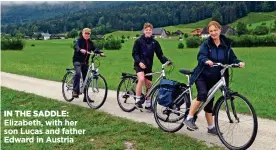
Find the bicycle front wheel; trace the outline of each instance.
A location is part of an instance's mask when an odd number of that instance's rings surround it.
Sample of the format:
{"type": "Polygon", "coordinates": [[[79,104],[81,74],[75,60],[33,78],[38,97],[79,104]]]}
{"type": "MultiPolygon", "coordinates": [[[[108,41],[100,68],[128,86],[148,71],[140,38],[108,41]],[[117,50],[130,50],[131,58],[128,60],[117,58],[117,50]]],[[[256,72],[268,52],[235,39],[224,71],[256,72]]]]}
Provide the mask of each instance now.
{"type": "Polygon", "coordinates": [[[230,99],[220,101],[215,111],[215,124],[218,134],[219,138],[226,147],[230,149],[240,150],[249,148],[253,143],[256,137],[257,133],[258,126],[257,117],[254,108],[246,98],[239,94],[233,94],[230,99]],[[229,114],[226,113],[229,112],[229,114]]]}
{"type": "Polygon", "coordinates": [[[106,101],[108,90],[107,84],[105,78],[101,75],[93,75],[88,81],[85,92],[87,100],[87,105],[88,103],[89,107],[96,109],[100,108],[104,103],[106,101]]]}

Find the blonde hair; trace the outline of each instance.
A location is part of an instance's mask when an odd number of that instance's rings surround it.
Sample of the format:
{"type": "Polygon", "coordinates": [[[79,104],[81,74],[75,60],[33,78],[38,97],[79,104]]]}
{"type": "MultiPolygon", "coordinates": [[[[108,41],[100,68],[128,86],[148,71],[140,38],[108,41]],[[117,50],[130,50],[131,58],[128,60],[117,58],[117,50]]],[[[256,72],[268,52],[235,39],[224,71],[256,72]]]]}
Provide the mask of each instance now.
{"type": "Polygon", "coordinates": [[[152,29],[153,29],[153,25],[150,23],[145,23],[144,25],[144,29],[148,28],[148,27],[152,29]]]}
{"type": "Polygon", "coordinates": [[[221,25],[216,21],[212,21],[208,24],[207,29],[209,33],[209,30],[210,26],[214,25],[216,28],[221,29],[221,25]]]}
{"type": "Polygon", "coordinates": [[[88,33],[86,32],[91,33],[91,29],[89,28],[84,28],[82,31],[82,33],[88,33]]]}

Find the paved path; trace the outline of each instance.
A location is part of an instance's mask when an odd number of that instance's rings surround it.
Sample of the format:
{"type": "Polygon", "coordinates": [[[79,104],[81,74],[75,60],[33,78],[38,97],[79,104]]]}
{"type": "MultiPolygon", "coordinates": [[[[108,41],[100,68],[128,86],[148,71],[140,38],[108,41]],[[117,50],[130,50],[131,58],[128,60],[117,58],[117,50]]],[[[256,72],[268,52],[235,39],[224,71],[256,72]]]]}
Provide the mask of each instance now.
{"type": "MultiPolygon", "coordinates": [[[[7,87],[15,90],[27,92],[54,99],[64,102],[61,92],[61,82],[50,81],[24,76],[1,72],[1,86],[7,87]]],[[[157,127],[154,118],[152,114],[147,112],[140,112],[136,110],[130,113],[127,113],[121,110],[118,105],[116,99],[116,92],[111,90],[108,91],[108,96],[107,100],[103,106],[98,110],[103,111],[109,113],[109,114],[126,118],[136,121],[141,122],[145,122],[154,126],[157,127]]],[[[259,126],[257,137],[254,143],[249,149],[256,150],[276,150],[276,121],[265,119],[258,118],[259,126]]],[[[178,133],[185,134],[197,139],[203,141],[207,144],[215,144],[221,146],[223,146],[218,137],[210,135],[206,133],[206,122],[204,117],[204,113],[201,113],[197,122],[200,129],[194,132],[188,131],[184,126],[178,133]]],[[[87,104],[82,102],[82,97],[71,102],[73,104],[80,105],[84,107],[88,107],[87,104]]],[[[242,136],[236,137],[242,140],[242,136]]],[[[241,131],[246,131],[246,129],[241,129],[241,131]]]]}

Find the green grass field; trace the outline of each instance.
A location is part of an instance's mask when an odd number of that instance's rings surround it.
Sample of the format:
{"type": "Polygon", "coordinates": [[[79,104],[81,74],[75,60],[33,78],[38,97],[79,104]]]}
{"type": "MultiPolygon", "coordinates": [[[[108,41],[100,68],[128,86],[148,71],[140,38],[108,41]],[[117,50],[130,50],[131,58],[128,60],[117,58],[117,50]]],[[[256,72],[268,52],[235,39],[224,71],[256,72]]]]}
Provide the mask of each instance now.
{"type": "MultiPolygon", "coordinates": [[[[39,128],[34,126],[18,127],[10,127],[4,126],[4,121],[1,120],[1,149],[18,150],[32,150],[43,149],[60,150],[71,149],[69,150],[92,149],[107,149],[111,150],[120,149],[127,149],[124,143],[127,142],[134,143],[133,148],[141,150],[148,149],[174,149],[172,150],[181,149],[187,149],[191,150],[202,149],[219,149],[219,147],[208,147],[204,144],[192,138],[182,134],[172,134],[166,133],[159,129],[145,123],[140,123],[118,117],[115,117],[103,112],[97,111],[93,109],[86,108],[42,97],[36,95],[19,92],[6,88],[2,87],[1,92],[2,97],[1,116],[4,119],[3,111],[8,110],[30,110],[28,111],[37,110],[42,111],[46,110],[65,111],[69,112],[69,117],[64,118],[60,117],[42,117],[38,118],[34,117],[25,117],[19,119],[15,116],[7,118],[8,119],[20,120],[24,119],[28,121],[36,119],[42,122],[55,119],[64,120],[78,121],[77,125],[70,128],[82,129],[86,129],[85,134],[77,135],[67,135],[70,137],[74,138],[74,143],[28,143],[6,144],[3,139],[4,135],[4,129],[17,129],[21,128],[26,129],[41,129],[45,131],[45,129],[69,128],[68,126],[54,126],[50,127],[44,126],[39,128]]],[[[46,139],[48,136],[53,138],[63,136],[61,135],[53,135],[41,134],[36,136],[46,139]]],[[[8,136],[23,137],[30,137],[34,135],[13,134],[8,136]]],[[[67,137],[64,134],[63,137],[67,137]]]]}
{"type": "Polygon", "coordinates": [[[141,32],[142,31],[114,31],[116,32],[109,33],[104,36],[107,37],[110,35],[113,35],[114,37],[118,37],[120,38],[124,35],[126,39],[129,35],[131,37],[129,38],[136,37],[136,34],[139,34],[140,36],[141,32]]]}
{"type": "Polygon", "coordinates": [[[238,22],[243,22],[249,25],[250,24],[259,23],[267,21],[274,20],[276,19],[276,11],[272,11],[274,12],[252,12],[250,13],[246,16],[237,20],[233,23],[232,22],[231,26],[234,27],[236,26],[238,22]]]}
{"type": "Polygon", "coordinates": [[[265,26],[269,27],[269,28],[273,25],[275,20],[268,20],[270,21],[265,21],[251,24],[251,27],[249,23],[247,26],[247,28],[250,29],[254,29],[258,26],[262,25],[262,23],[265,23],[265,26]]]}
{"type": "Polygon", "coordinates": [[[182,24],[174,26],[169,26],[163,27],[168,31],[174,32],[178,30],[179,30],[183,32],[184,33],[188,33],[189,35],[189,33],[197,28],[203,28],[207,26],[207,25],[211,20],[209,17],[208,19],[202,20],[194,23],[186,24],[182,24]]]}
{"type": "MultiPolygon", "coordinates": [[[[276,82],[276,65],[275,67],[276,54],[275,47],[258,47],[254,48],[233,48],[237,56],[246,63],[246,69],[234,69],[234,74],[233,81],[231,85],[232,89],[239,92],[249,98],[256,110],[258,116],[267,118],[276,119],[276,110],[275,112],[276,98],[275,88],[276,82]]],[[[26,47],[21,51],[2,51],[2,71],[29,76],[51,80],[61,81],[65,73],[65,69],[72,67],[72,59],[73,51],[69,45],[73,42],[72,38],[67,40],[31,41],[26,41],[26,47]],[[34,43],[35,47],[29,46],[34,43]]],[[[100,73],[106,78],[109,89],[116,90],[121,78],[121,73],[124,72],[135,73],[133,69],[133,59],[131,55],[134,40],[129,40],[125,43],[124,43],[121,50],[113,50],[105,51],[106,58],[99,58],[101,65],[99,69],[100,73]]],[[[175,68],[172,73],[169,74],[169,78],[183,82],[187,82],[185,77],[177,71],[181,68],[192,69],[197,65],[196,56],[199,48],[187,49],[177,49],[178,41],[172,40],[158,39],[163,49],[164,54],[174,62],[175,68]]],[[[155,56],[153,71],[158,71],[162,68],[159,61],[155,56]]],[[[196,94],[195,89],[193,94],[196,94]]]]}

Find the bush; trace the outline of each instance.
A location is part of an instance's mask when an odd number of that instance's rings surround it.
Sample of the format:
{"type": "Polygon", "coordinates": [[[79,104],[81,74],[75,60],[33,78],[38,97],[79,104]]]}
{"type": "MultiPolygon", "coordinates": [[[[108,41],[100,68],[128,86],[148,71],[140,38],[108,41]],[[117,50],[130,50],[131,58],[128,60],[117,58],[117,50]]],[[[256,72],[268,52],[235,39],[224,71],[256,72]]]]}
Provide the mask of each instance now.
{"type": "Polygon", "coordinates": [[[139,37],[141,35],[137,34],[136,33],[136,37],[139,37]]]}
{"type": "Polygon", "coordinates": [[[183,49],[184,48],[184,44],[183,43],[179,43],[178,45],[178,49],[183,49]]]}
{"type": "Polygon", "coordinates": [[[180,35],[179,40],[182,39],[183,39],[180,35]]]}
{"type": "Polygon", "coordinates": [[[127,39],[130,39],[130,36],[127,36],[127,39]]]}
{"type": "Polygon", "coordinates": [[[13,37],[3,35],[1,41],[1,50],[21,50],[23,49],[25,45],[24,41],[18,38],[11,38],[13,37]]]}
{"type": "Polygon", "coordinates": [[[103,49],[104,48],[105,40],[95,40],[94,42],[96,47],[100,49],[103,49]]]}
{"type": "Polygon", "coordinates": [[[121,38],[122,38],[123,41],[125,38],[125,36],[123,34],[121,38]]]}
{"type": "Polygon", "coordinates": [[[125,40],[121,39],[121,43],[124,43],[124,41],[125,40]]]}
{"type": "Polygon", "coordinates": [[[184,36],[186,38],[188,38],[188,33],[185,33],[184,36]]]}
{"type": "Polygon", "coordinates": [[[249,47],[266,46],[276,46],[276,35],[267,35],[263,36],[249,35],[243,35],[239,37],[235,36],[228,37],[232,40],[232,46],[235,47],[249,47]]]}
{"type": "Polygon", "coordinates": [[[265,35],[269,33],[269,28],[266,26],[260,25],[262,26],[258,26],[254,29],[253,34],[258,35],[265,35]]]}
{"type": "Polygon", "coordinates": [[[188,48],[196,48],[200,46],[201,42],[202,42],[198,36],[191,36],[186,39],[186,44],[188,48]]]}
{"type": "Polygon", "coordinates": [[[264,22],[262,23],[260,24],[262,25],[266,25],[266,23],[264,22]]]}
{"type": "Polygon", "coordinates": [[[117,39],[112,38],[110,39],[106,41],[105,40],[104,48],[108,50],[116,50],[121,49],[121,41],[117,39]]]}

